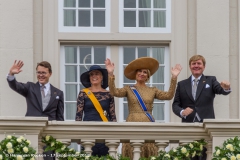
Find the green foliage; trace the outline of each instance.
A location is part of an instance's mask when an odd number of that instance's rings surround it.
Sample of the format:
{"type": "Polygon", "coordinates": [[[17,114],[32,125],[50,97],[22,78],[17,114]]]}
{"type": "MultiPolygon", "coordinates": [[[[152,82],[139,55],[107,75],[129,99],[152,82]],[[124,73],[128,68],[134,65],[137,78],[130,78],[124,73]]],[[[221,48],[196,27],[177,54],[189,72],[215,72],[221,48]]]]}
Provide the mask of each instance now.
{"type": "Polygon", "coordinates": [[[17,137],[9,135],[7,137],[0,142],[0,160],[21,160],[34,160],[35,154],[36,154],[36,150],[34,150],[31,146],[30,148],[31,142],[24,137],[23,136],[17,137]]]}
{"type": "Polygon", "coordinates": [[[240,138],[236,136],[235,138],[230,138],[225,141],[224,142],[222,146],[221,147],[217,146],[215,148],[215,152],[213,154],[213,159],[211,160],[240,160],[240,138]]]}

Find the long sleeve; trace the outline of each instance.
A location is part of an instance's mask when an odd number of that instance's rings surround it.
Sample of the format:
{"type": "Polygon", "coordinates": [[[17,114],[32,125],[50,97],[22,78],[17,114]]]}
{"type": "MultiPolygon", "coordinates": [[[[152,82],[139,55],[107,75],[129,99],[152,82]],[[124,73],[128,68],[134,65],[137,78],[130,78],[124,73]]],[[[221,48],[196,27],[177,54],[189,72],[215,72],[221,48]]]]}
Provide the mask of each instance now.
{"type": "Polygon", "coordinates": [[[115,108],[114,97],[110,95],[110,101],[109,112],[109,116],[111,121],[117,122],[116,114],[115,113],[115,108]]]}
{"type": "Polygon", "coordinates": [[[156,92],[155,98],[161,100],[171,100],[173,98],[175,91],[176,87],[177,79],[171,78],[171,81],[169,89],[167,92],[163,91],[157,89],[156,92]]]}
{"type": "Polygon", "coordinates": [[[77,107],[76,116],[75,120],[78,121],[82,121],[83,115],[84,101],[84,92],[80,91],[77,99],[77,107]]]}
{"type": "Polygon", "coordinates": [[[116,88],[115,85],[115,76],[109,76],[108,80],[109,88],[111,95],[118,97],[126,97],[127,95],[127,91],[126,87],[122,88],[116,88]]]}

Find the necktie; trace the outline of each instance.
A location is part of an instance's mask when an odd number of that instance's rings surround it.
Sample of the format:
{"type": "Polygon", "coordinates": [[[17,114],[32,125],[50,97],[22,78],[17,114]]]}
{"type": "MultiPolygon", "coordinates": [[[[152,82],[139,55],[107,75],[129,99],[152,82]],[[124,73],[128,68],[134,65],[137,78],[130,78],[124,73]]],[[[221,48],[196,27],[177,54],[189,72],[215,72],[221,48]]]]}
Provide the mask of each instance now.
{"type": "Polygon", "coordinates": [[[194,99],[195,100],[197,88],[197,84],[198,80],[196,77],[193,81],[194,83],[192,87],[192,95],[194,99]]]}
{"type": "Polygon", "coordinates": [[[44,88],[47,88],[43,85],[39,88],[41,88],[41,93],[44,98],[45,96],[44,88]]]}

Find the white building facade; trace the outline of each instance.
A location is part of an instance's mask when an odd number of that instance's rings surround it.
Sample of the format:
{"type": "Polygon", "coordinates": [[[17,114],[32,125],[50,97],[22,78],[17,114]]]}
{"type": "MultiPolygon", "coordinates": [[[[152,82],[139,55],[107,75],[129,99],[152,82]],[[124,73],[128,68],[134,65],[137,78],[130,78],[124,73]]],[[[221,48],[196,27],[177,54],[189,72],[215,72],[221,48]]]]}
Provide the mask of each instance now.
{"type": "MultiPolygon", "coordinates": [[[[150,80],[149,85],[164,90],[168,90],[171,75],[169,69],[179,62],[183,68],[179,76],[178,81],[188,78],[191,74],[188,65],[189,58],[197,53],[204,56],[207,62],[204,74],[217,76],[218,81],[230,80],[232,92],[229,96],[215,96],[215,109],[216,119],[239,119],[240,114],[239,95],[239,73],[239,69],[240,4],[240,0],[0,0],[0,107],[0,116],[24,116],[26,111],[26,103],[24,98],[10,89],[6,80],[7,73],[15,60],[24,60],[23,72],[15,76],[19,82],[37,81],[35,72],[36,64],[44,60],[52,64],[53,73],[50,79],[51,84],[63,90],[65,95],[65,120],[74,122],[76,110],[76,100],[78,93],[82,88],[80,81],[80,74],[86,71],[83,62],[84,57],[90,54],[86,62],[87,66],[97,64],[104,67],[104,60],[109,57],[115,64],[116,87],[121,87],[135,82],[123,77],[124,67],[135,58],[146,56],[153,57],[159,60],[160,64],[158,71],[150,80]]],[[[172,101],[161,101],[155,100],[153,115],[160,122],[180,122],[179,118],[173,114],[171,107],[172,101]]],[[[118,121],[124,122],[128,113],[126,99],[115,98],[116,112],[118,121]]]]}

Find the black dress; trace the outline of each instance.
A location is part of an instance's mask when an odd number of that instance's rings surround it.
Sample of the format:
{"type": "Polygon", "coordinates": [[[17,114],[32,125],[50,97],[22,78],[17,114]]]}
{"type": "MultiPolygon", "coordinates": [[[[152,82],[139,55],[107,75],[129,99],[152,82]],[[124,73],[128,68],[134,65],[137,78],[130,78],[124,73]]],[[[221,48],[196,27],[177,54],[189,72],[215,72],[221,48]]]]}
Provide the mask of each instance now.
{"type": "MultiPolygon", "coordinates": [[[[102,120],[99,114],[95,108],[92,102],[89,98],[85,93],[84,91],[80,91],[77,100],[77,104],[76,121],[102,121],[102,120]],[[83,111],[84,113],[84,118],[83,115],[83,111]]],[[[106,111],[108,121],[116,121],[115,109],[114,98],[109,92],[93,92],[94,95],[101,105],[104,111],[106,111]]],[[[92,155],[95,156],[104,156],[108,154],[108,152],[109,148],[104,144],[106,143],[96,143],[95,146],[92,147],[92,155]]]]}

